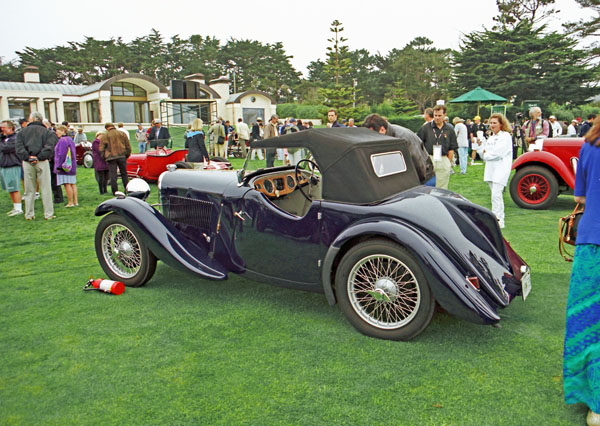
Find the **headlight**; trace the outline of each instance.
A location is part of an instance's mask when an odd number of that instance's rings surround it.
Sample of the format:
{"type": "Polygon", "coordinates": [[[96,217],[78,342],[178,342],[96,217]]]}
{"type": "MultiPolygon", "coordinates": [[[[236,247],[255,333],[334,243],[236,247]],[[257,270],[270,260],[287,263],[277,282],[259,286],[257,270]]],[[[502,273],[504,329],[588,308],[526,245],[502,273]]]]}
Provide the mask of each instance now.
{"type": "Polygon", "coordinates": [[[147,199],[150,193],[150,188],[147,182],[140,178],[135,178],[128,182],[127,189],[128,196],[140,199],[144,201],[147,199]]]}

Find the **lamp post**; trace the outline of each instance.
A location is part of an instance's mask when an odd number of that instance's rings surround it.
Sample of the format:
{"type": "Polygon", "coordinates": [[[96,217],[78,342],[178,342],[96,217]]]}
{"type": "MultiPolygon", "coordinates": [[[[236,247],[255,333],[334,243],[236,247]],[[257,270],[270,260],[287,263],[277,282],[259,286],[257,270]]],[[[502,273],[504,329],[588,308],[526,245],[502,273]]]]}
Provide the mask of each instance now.
{"type": "Polygon", "coordinates": [[[355,78],[353,78],[353,109],[357,108],[356,107],[356,89],[358,80],[355,78]]]}

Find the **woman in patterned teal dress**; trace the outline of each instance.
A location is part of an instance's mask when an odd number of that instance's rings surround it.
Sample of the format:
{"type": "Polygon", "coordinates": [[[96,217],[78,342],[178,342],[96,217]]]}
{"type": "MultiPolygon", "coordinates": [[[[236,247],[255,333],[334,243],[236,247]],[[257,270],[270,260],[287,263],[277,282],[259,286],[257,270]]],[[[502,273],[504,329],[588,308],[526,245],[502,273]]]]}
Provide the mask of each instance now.
{"type": "Polygon", "coordinates": [[[565,402],[569,404],[584,403],[590,408],[587,419],[588,425],[600,425],[600,116],[597,116],[592,128],[585,136],[586,141],[580,151],[574,193],[576,202],[585,204],[585,211],[579,224],[567,305],[563,368],[565,402]]]}

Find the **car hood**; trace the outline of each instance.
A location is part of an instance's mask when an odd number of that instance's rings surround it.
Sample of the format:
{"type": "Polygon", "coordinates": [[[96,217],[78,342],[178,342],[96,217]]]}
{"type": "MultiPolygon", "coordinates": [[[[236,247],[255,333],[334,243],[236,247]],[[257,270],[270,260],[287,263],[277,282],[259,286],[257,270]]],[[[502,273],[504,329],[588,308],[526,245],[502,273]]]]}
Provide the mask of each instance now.
{"type": "Polygon", "coordinates": [[[161,174],[159,188],[161,190],[170,189],[187,189],[203,193],[223,196],[231,186],[237,187],[238,181],[236,170],[212,170],[178,169],[174,171],[168,171],[161,174]]]}

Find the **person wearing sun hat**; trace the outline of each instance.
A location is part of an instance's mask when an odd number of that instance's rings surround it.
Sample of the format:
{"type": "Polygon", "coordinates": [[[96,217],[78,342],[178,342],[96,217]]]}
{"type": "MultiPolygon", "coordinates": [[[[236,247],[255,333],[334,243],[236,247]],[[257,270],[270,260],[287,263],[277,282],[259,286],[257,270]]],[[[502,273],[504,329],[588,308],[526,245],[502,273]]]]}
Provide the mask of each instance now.
{"type": "Polygon", "coordinates": [[[550,115],[549,120],[552,131],[552,137],[557,137],[561,135],[563,130],[561,125],[554,115],[550,115]]]}

